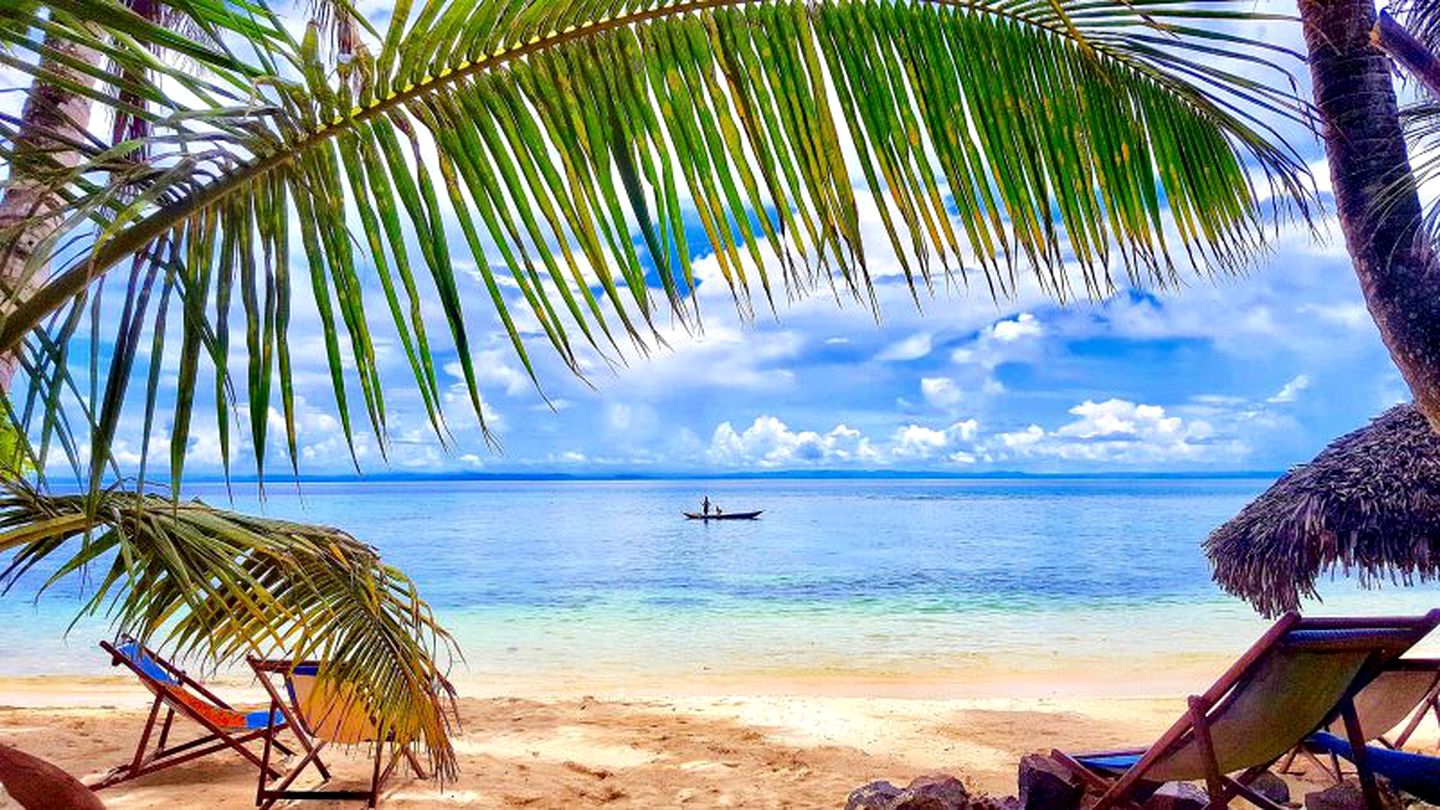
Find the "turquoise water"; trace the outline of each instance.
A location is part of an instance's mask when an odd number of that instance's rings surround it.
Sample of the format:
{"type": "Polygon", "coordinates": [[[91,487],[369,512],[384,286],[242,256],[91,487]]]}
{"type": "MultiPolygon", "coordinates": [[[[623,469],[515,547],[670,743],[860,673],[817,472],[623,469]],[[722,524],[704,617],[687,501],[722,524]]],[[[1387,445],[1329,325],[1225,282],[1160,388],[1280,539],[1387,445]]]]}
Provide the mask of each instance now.
{"type": "MultiPolygon", "coordinates": [[[[306,484],[300,496],[275,486],[263,508],[267,514],[337,525],[378,547],[386,558],[411,574],[463,646],[466,677],[478,679],[591,677],[622,684],[639,677],[899,676],[976,677],[995,670],[1121,672],[1125,654],[1221,656],[1247,644],[1265,623],[1213,586],[1199,543],[1269,483],[1260,479],[1021,480],[901,481],[434,482],[306,484]],[[701,524],[680,517],[705,494],[728,510],[765,509],[761,521],[701,524]]],[[[0,675],[104,672],[92,644],[105,633],[103,621],[86,619],[59,642],[78,603],[77,583],[34,602],[33,579],[0,601],[0,675]]],[[[1371,612],[1420,609],[1439,602],[1435,589],[1361,592],[1341,581],[1330,586],[1325,610],[1371,612]]],[[[221,490],[197,491],[211,503],[225,503],[221,490]]],[[[238,509],[258,509],[252,500],[236,500],[238,509]]]]}

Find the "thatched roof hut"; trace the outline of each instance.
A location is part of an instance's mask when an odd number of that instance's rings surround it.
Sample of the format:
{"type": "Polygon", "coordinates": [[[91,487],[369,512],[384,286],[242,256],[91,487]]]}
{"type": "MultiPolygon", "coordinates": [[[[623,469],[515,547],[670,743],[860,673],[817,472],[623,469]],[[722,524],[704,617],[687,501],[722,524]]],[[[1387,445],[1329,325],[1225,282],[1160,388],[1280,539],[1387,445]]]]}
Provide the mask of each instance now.
{"type": "Polygon", "coordinates": [[[1440,438],[1421,413],[1409,404],[1392,408],[1365,427],[1339,438],[1309,463],[1293,468],[1235,517],[1214,531],[1204,544],[1217,582],[1227,591],[1249,601],[1268,616],[1296,608],[1301,598],[1315,596],[1318,576],[1339,570],[1370,586],[1388,582],[1408,584],[1440,577],[1440,438]]]}

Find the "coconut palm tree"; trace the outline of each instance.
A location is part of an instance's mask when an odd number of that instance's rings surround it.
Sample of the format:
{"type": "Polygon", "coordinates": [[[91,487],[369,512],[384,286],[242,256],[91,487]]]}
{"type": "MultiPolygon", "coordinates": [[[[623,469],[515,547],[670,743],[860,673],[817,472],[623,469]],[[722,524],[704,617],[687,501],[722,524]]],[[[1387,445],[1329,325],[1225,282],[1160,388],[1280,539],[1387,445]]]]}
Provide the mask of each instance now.
{"type": "Polygon", "coordinates": [[[394,330],[438,441],[447,441],[445,399],[435,368],[453,353],[471,412],[485,425],[467,315],[493,312],[527,371],[538,343],[578,372],[587,353],[612,359],[659,346],[661,318],[698,326],[692,256],[712,251],[741,312],[820,290],[876,306],[859,212],[868,194],[916,301],[955,279],[1002,299],[1031,282],[1061,301],[1109,294],[1118,282],[1170,286],[1187,274],[1235,273],[1263,251],[1266,225],[1283,214],[1309,215],[1305,164],[1275,135],[1275,122],[1307,114],[1290,93],[1284,50],[1235,36],[1230,21],[1263,16],[1228,0],[816,0],[652,0],[648,2],[437,0],[398,2],[383,32],[355,14],[346,48],[327,48],[315,23],[296,31],[261,0],[171,0],[163,5],[196,33],[182,34],[120,0],[61,0],[8,6],[0,58],[47,89],[52,116],[0,117],[0,153],[9,169],[2,191],[36,201],[0,221],[0,348],[20,369],[7,413],[37,480],[11,482],[0,502],[0,549],[13,555],[6,581],[44,562],[63,576],[92,563],[107,567],[93,607],[116,595],[121,627],[161,636],[213,662],[277,648],[339,660],[334,674],[369,695],[402,743],[418,742],[452,765],[437,679],[449,641],[409,582],[360,543],[334,531],[267,521],[178,501],[200,387],[209,386],[228,470],[232,424],[246,435],[263,481],[274,411],[291,469],[299,466],[289,327],[295,301],[310,297],[320,320],[335,409],[348,442],[367,429],[384,448],[388,413],[373,332],[394,330]],[[134,408],[142,426],[137,479],[126,479],[112,449],[122,414],[134,408]],[[170,499],[145,490],[152,435],[168,434],[170,499]],[[144,125],[107,140],[63,110],[80,98],[91,118],[120,116],[144,125]],[[57,454],[75,469],[82,495],[56,495],[45,476],[57,454]],[[480,302],[462,296],[456,267],[472,261],[487,293],[480,302]],[[177,367],[174,399],[160,399],[166,362],[177,367]]]}
{"type": "MultiPolygon", "coordinates": [[[[1414,395],[1416,407],[1440,430],[1440,262],[1431,233],[1427,231],[1392,81],[1390,60],[1373,42],[1377,17],[1374,0],[1297,0],[1309,53],[1315,105],[1322,128],[1338,217],[1366,302],[1392,357],[1414,395]]],[[[1433,39],[1440,23],[1434,3],[1420,0],[1411,10],[1417,31],[1433,39]]]]}

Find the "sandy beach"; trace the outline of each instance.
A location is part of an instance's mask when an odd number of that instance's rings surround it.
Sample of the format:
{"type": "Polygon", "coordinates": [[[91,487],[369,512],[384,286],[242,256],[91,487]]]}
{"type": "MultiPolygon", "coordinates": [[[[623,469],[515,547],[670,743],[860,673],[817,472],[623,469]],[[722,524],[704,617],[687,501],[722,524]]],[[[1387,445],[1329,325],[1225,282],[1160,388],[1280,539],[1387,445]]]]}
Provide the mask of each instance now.
{"type": "MultiPolygon", "coordinates": [[[[973,790],[1013,795],[1017,760],[1027,752],[1055,747],[1081,749],[1150,741],[1182,711],[1184,689],[1157,695],[1190,673],[1163,673],[1143,683],[1107,682],[1017,685],[1015,697],[996,694],[1000,680],[975,684],[886,683],[791,679],[741,683],[729,695],[716,692],[716,683],[696,682],[582,693],[543,683],[527,692],[507,683],[508,697],[474,684],[461,685],[460,781],[441,787],[404,776],[388,783],[385,807],[563,808],[592,807],[840,807],[851,789],[877,778],[903,784],[923,772],[941,770],[961,777],[973,790]]],[[[138,685],[108,676],[0,680],[0,740],[45,757],[85,779],[128,757],[144,718],[145,695],[138,685]]],[[[112,808],[245,807],[253,804],[254,771],[234,755],[217,755],[107,790],[101,795],[112,808]]],[[[362,781],[368,764],[354,754],[333,756],[340,783],[362,781]]],[[[258,698],[253,688],[239,681],[221,681],[228,694],[258,698]]]]}

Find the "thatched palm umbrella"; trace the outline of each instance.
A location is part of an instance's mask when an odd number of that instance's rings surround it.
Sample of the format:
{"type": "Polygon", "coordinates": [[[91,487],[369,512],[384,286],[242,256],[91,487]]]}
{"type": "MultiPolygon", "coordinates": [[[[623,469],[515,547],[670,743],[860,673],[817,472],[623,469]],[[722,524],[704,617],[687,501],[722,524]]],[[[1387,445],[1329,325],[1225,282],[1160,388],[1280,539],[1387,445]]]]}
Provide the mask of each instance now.
{"type": "Polygon", "coordinates": [[[1409,404],[1394,407],[1368,425],[1338,439],[1310,462],[1292,469],[1235,517],[1212,533],[1205,545],[1218,583],[1227,591],[1246,599],[1267,616],[1297,608],[1301,597],[1315,596],[1317,577],[1338,570],[1356,577],[1364,586],[1387,582],[1408,584],[1440,577],[1440,438],[1419,411],[1409,404]]]}

